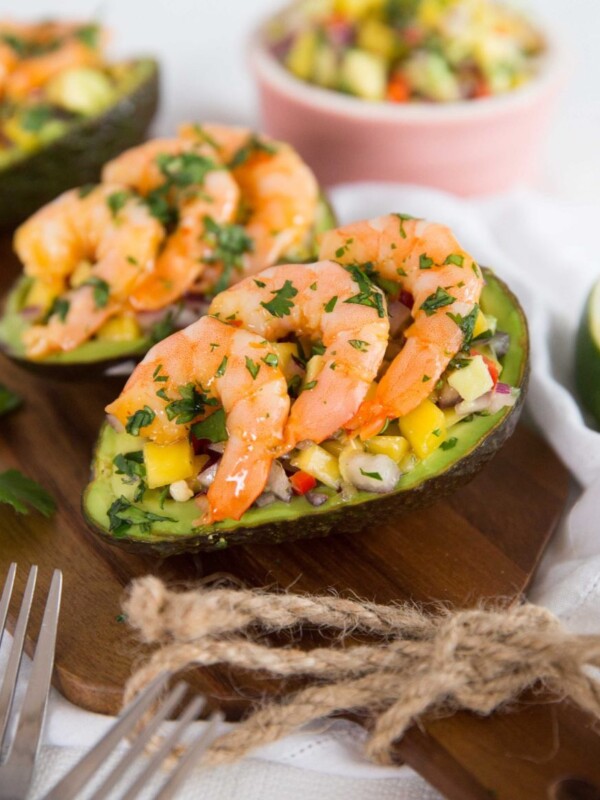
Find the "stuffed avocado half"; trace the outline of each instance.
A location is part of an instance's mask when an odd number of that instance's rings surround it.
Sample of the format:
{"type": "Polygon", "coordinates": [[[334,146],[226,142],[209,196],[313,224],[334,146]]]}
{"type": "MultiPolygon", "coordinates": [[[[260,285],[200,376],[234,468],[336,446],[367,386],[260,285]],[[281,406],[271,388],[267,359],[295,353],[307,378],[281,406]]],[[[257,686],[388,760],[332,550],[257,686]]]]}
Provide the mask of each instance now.
{"type": "MultiPolygon", "coordinates": [[[[198,525],[199,507],[193,498],[175,500],[169,486],[146,489],[145,439],[103,425],[92,462],[92,478],[83,495],[83,512],[93,530],[108,542],[133,550],[148,550],[165,555],[261,542],[275,543],[298,538],[325,535],[338,528],[344,532],[361,529],[389,516],[433,503],[473,477],[511,435],[518,420],[527,385],[529,348],[527,326],[521,306],[505,284],[489,270],[484,271],[486,283],[481,295],[479,309],[482,315],[471,344],[479,349],[465,353],[463,368],[486,361],[491,371],[500,371],[502,392],[510,396],[510,401],[498,408],[479,401],[461,409],[455,402],[442,409],[426,399],[418,419],[413,415],[411,425],[396,421],[360,446],[367,458],[382,456],[396,462],[395,485],[384,493],[353,487],[339,477],[340,465],[344,473],[342,447],[334,438],[316,447],[318,454],[307,447],[294,452],[286,469],[292,488],[285,500],[263,496],[263,503],[256,503],[237,520],[227,519],[208,525],[198,525]]],[[[206,438],[217,442],[223,438],[223,420],[213,415],[213,424],[202,423],[197,436],[206,438]]],[[[360,468],[364,484],[383,475],[360,468]]],[[[206,466],[210,457],[201,456],[206,466]]]]}
{"type": "MultiPolygon", "coordinates": [[[[141,357],[153,344],[193,321],[207,306],[206,296],[189,293],[155,313],[137,315],[133,313],[108,320],[106,324],[98,330],[94,336],[73,349],[49,354],[42,359],[28,358],[23,341],[23,336],[36,320],[37,292],[32,277],[24,275],[17,280],[6,298],[0,322],[0,349],[19,364],[37,372],[71,378],[84,377],[97,374],[99,369],[107,369],[122,362],[141,357]]],[[[325,194],[320,192],[312,230],[303,244],[282,255],[280,261],[285,263],[310,261],[316,256],[316,236],[336,226],[335,214],[325,194]]]]}
{"type": "Polygon", "coordinates": [[[3,75],[0,104],[0,227],[9,227],[21,222],[43,205],[69,188],[98,180],[102,166],[107,160],[142,140],[157,108],[159,92],[159,65],[150,58],[133,59],[116,63],[108,61],[104,53],[105,32],[94,23],[48,21],[26,25],[5,22],[0,25],[0,38],[3,49],[3,75]]]}

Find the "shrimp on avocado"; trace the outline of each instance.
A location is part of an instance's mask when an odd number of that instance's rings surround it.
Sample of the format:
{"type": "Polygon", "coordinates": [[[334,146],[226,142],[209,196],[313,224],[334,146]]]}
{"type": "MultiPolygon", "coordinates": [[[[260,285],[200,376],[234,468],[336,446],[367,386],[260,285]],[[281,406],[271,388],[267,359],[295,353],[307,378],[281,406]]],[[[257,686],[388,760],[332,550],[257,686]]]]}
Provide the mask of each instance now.
{"type": "Polygon", "coordinates": [[[39,210],[16,231],[15,248],[30,279],[29,291],[20,302],[26,321],[18,325],[26,359],[41,361],[56,354],[75,353],[81,346],[108,336],[120,336],[126,345],[127,337],[145,351],[153,342],[190,323],[206,310],[213,295],[254,273],[285,260],[307,261],[307,253],[316,251],[316,232],[332,223],[312,172],[288,144],[272,141],[246,129],[216,125],[198,126],[186,125],[177,137],[156,139],[122,153],[104,166],[101,184],[71,191],[39,210]],[[86,269],[94,280],[101,279],[111,303],[104,303],[102,313],[91,307],[89,297],[75,331],[71,325],[89,290],[72,295],[86,269]],[[114,324],[106,328],[103,324],[114,318],[114,324]]]}

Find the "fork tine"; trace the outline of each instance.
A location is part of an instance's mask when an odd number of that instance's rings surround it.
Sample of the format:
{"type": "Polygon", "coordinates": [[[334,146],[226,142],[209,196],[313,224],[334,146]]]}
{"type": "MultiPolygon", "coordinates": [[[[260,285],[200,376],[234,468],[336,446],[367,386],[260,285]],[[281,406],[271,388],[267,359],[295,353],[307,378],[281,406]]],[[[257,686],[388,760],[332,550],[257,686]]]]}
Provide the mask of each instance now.
{"type": "Polygon", "coordinates": [[[37,576],[37,567],[32,565],[29,575],[22,601],[18,618],[14,633],[12,646],[3,681],[0,691],[0,750],[3,746],[10,714],[12,708],[18,675],[22,657],[25,637],[37,576]]]}
{"type": "Polygon", "coordinates": [[[134,800],[142,789],[146,786],[147,782],[156,772],[162,763],[177,743],[184,730],[192,720],[196,718],[206,703],[203,697],[197,697],[189,703],[176,725],[170,736],[166,737],[161,745],[153,755],[148,763],[125,794],[122,795],[121,800],[134,800]]]}
{"type": "Polygon", "coordinates": [[[169,678],[169,673],[163,673],[158,676],[139,695],[120,718],[90,752],[85,755],[67,775],[62,778],[45,796],[42,800],[72,800],[77,797],[79,792],[111,753],[121,739],[129,733],[163,690],[169,678]]]}
{"type": "Polygon", "coordinates": [[[162,706],[147,726],[132,744],[129,750],[127,750],[117,765],[89,800],[100,800],[108,796],[108,792],[117,784],[132,765],[137,756],[142,752],[163,721],[174,711],[183,698],[187,690],[187,685],[183,682],[179,682],[163,702],[162,706]]]}
{"type": "Polygon", "coordinates": [[[13,791],[17,792],[17,796],[25,796],[31,782],[35,761],[39,747],[44,723],[54,664],[55,649],[62,590],[62,574],[60,570],[55,570],[50,585],[27,688],[20,713],[17,729],[8,760],[13,777],[13,791]]]}
{"type": "Polygon", "coordinates": [[[182,786],[192,769],[197,763],[199,758],[208,747],[213,737],[216,728],[224,719],[224,715],[220,712],[215,712],[210,717],[206,728],[190,746],[170,775],[166,782],[152,800],[170,800],[175,796],[175,792],[182,786]]]}
{"type": "Polygon", "coordinates": [[[15,579],[17,563],[12,563],[9,568],[0,602],[0,645],[1,645],[5,627],[6,619],[15,579]]]}

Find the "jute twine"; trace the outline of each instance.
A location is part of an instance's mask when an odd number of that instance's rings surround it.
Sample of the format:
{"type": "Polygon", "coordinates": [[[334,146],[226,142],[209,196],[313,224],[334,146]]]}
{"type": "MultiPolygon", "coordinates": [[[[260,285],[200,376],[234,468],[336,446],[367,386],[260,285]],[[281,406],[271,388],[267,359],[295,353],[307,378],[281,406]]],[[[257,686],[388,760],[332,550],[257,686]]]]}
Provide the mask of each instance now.
{"type": "Polygon", "coordinates": [[[161,672],[218,664],[263,671],[276,676],[305,676],[315,680],[311,685],[283,699],[264,703],[235,729],[216,740],[205,756],[205,763],[220,764],[236,760],[254,748],[276,740],[303,725],[336,712],[361,710],[374,719],[366,749],[369,757],[379,763],[391,763],[391,745],[425,713],[445,713],[464,708],[484,715],[515,699],[525,689],[538,685],[560,697],[568,695],[583,708],[600,717],[600,685],[586,668],[600,666],[600,636],[571,635],[548,610],[526,603],[500,608],[426,612],[412,605],[381,605],[336,597],[222,588],[201,588],[180,592],[171,591],[157,578],[148,576],[133,582],[123,607],[129,621],[143,641],[159,647],[127,683],[124,702],[129,702],[161,672]],[[278,632],[299,626],[335,630],[344,636],[356,630],[377,637],[374,643],[341,647],[341,641],[307,651],[289,645],[275,646],[257,638],[266,632],[278,632]]]}

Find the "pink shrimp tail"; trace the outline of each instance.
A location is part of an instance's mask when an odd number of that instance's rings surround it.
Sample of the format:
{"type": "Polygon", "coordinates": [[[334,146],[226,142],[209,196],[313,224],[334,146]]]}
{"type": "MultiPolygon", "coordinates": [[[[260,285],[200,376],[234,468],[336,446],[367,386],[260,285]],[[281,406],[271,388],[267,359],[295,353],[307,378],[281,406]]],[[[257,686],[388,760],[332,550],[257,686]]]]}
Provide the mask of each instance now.
{"type": "Polygon", "coordinates": [[[361,439],[365,440],[377,434],[381,431],[390,415],[382,405],[374,400],[367,400],[362,403],[354,417],[349,421],[345,427],[350,433],[357,432],[361,439]]]}

